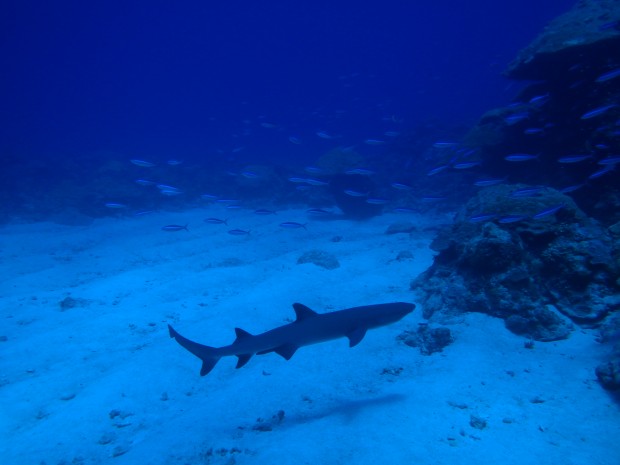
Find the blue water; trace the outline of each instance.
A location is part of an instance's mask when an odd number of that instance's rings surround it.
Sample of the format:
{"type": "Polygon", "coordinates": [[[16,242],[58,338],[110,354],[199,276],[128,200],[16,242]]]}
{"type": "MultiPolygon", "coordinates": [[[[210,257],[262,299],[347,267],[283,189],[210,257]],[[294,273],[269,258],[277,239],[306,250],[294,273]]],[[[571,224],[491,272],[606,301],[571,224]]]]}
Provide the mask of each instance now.
{"type": "Polygon", "coordinates": [[[106,2],[95,6],[89,2],[65,1],[58,3],[10,1],[2,17],[2,50],[0,151],[17,162],[22,158],[74,158],[89,154],[118,154],[127,158],[219,160],[277,161],[294,157],[310,160],[327,145],[314,134],[320,130],[343,136],[342,145],[352,145],[369,138],[382,138],[385,131],[401,131],[422,124],[445,126],[469,124],[489,108],[508,102],[514,95],[514,85],[499,75],[509,61],[540,32],[545,23],[574,3],[568,0],[503,2],[476,0],[469,2],[384,2],[368,5],[350,2],[194,2],[106,2]],[[292,147],[288,136],[299,137],[303,145],[292,147]],[[262,122],[276,125],[275,131],[262,128],[262,122]],[[236,155],[230,151],[243,147],[236,155]]]}
{"type": "Polygon", "coordinates": [[[568,457],[614,464],[617,406],[596,379],[595,369],[618,336],[609,316],[617,312],[620,154],[620,55],[617,41],[599,54],[568,56],[545,81],[521,81],[504,77],[509,63],[576,0],[327,2],[263,1],[57,1],[8,0],[0,14],[0,254],[3,360],[0,424],[10,437],[0,448],[25,463],[34,456],[37,463],[132,463],[138,456],[146,463],[305,463],[372,463],[478,463],[482,454],[496,462],[520,464],[521,457],[553,464],[568,457]],[[476,315],[463,324],[451,318],[462,309],[442,308],[456,337],[452,350],[427,360],[392,348],[394,340],[374,339],[365,359],[333,353],[327,344],[287,362],[256,356],[245,372],[221,363],[207,379],[198,377],[198,361],[168,337],[167,323],[206,345],[239,325],[257,334],[292,320],[291,302],[305,302],[324,311],[421,297],[418,275],[434,261],[446,267],[427,281],[438,290],[404,326],[425,332],[424,307],[458,299],[480,284],[512,282],[514,293],[497,296],[507,308],[532,290],[517,288],[528,273],[542,293],[532,305],[547,309],[555,299],[568,296],[597,315],[574,318],[571,337],[545,345],[526,332],[511,334],[500,320],[476,315]],[[516,231],[541,240],[520,242],[532,257],[504,280],[491,273],[495,250],[464,246],[466,259],[480,251],[481,260],[464,261],[452,253],[460,246],[509,237],[516,231]],[[558,270],[571,277],[574,269],[579,285],[552,288],[558,270]],[[464,267],[477,280],[450,282],[450,268],[464,267]],[[546,254],[560,264],[536,275],[539,258],[546,254]],[[266,420],[273,422],[277,433],[260,437],[266,420]],[[605,346],[593,326],[608,324],[605,346]],[[489,412],[489,430],[476,423],[489,412]],[[515,436],[527,445],[515,453],[515,436]],[[306,263],[307,254],[324,258],[306,263]]]}

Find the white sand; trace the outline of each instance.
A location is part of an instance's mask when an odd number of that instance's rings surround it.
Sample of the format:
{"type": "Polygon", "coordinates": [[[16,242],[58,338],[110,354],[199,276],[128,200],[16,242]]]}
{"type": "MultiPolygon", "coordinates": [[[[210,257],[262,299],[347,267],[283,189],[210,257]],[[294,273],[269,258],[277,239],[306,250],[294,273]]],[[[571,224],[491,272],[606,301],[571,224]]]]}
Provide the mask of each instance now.
{"type": "Polygon", "coordinates": [[[426,356],[394,339],[403,329],[415,330],[421,319],[421,308],[394,325],[369,332],[360,345],[350,350],[346,338],[300,349],[289,362],[274,354],[254,357],[244,368],[235,371],[236,358],[223,359],[207,377],[199,377],[200,361],[168,337],[167,322],[187,337],[215,347],[233,341],[235,325],[255,334],[288,322],[294,315],[290,304],[299,301],[321,312],[374,303],[413,300],[409,281],[431,264],[433,255],[428,248],[433,233],[384,235],[388,223],[410,219],[422,228],[438,220],[388,214],[370,221],[310,221],[308,231],[280,229],[280,221],[307,221],[301,209],[263,218],[245,210],[228,215],[216,207],[182,213],[158,213],[148,217],[102,220],[89,227],[65,227],[52,224],[10,225],[0,230],[0,335],[8,339],[0,344],[0,464],[271,464],[542,464],[620,464],[620,408],[596,382],[593,371],[605,350],[595,342],[595,332],[578,330],[566,341],[536,344],[534,350],[524,349],[523,339],[510,334],[499,320],[475,313],[450,327],[457,340],[442,353],[426,356]],[[335,270],[296,264],[298,256],[312,248],[334,252],[342,266],[335,270]],[[189,223],[190,232],[163,233],[161,225],[189,223]],[[285,418],[269,431],[253,430],[281,412],[285,418]],[[86,305],[61,311],[59,302],[70,295],[86,305]],[[230,227],[203,223],[207,216],[230,216],[230,227]],[[236,227],[253,230],[249,237],[230,236],[226,231],[236,227]],[[395,261],[398,251],[412,250],[415,260],[395,261]],[[472,414],[488,421],[485,429],[469,425],[472,414]],[[400,374],[381,372],[401,368],[400,374]]]}

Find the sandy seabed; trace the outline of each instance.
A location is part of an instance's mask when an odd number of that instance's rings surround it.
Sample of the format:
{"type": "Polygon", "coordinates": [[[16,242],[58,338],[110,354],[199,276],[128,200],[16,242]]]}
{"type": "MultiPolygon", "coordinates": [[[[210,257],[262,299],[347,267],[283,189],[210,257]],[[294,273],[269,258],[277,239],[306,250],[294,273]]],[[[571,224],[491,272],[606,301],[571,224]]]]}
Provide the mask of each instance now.
{"type": "Polygon", "coordinates": [[[292,302],[300,302],[320,312],[394,301],[416,302],[409,282],[432,263],[432,227],[450,217],[387,214],[361,223],[337,218],[308,222],[307,230],[280,228],[281,221],[307,222],[303,210],[290,210],[264,217],[243,210],[230,215],[229,226],[203,223],[207,217],[227,215],[214,207],[178,213],[162,212],[139,218],[108,218],[84,227],[69,227],[48,223],[7,225],[0,230],[0,462],[4,464],[344,464],[510,464],[617,465],[620,461],[620,407],[597,383],[593,371],[607,350],[596,342],[596,330],[576,330],[569,339],[525,348],[523,339],[508,332],[501,321],[481,314],[469,314],[449,326],[456,340],[442,352],[427,357],[396,339],[405,330],[415,330],[422,320],[420,307],[396,324],[370,331],[359,345],[349,350],[346,338],[301,348],[289,362],[274,354],[253,357],[246,366],[236,371],[234,358],[223,358],[207,377],[199,377],[200,361],[168,337],[167,323],[191,339],[214,347],[232,343],[235,326],[255,334],[293,321],[292,302]],[[303,253],[315,249],[333,253],[341,263],[334,271],[296,261],[303,253]],[[417,233],[385,235],[388,224],[410,220],[418,226],[417,233]],[[161,226],[189,223],[189,231],[163,232],[161,226]],[[235,228],[251,230],[248,236],[231,236],[226,231],[235,228]],[[396,260],[400,251],[411,251],[414,259],[396,260]]]}

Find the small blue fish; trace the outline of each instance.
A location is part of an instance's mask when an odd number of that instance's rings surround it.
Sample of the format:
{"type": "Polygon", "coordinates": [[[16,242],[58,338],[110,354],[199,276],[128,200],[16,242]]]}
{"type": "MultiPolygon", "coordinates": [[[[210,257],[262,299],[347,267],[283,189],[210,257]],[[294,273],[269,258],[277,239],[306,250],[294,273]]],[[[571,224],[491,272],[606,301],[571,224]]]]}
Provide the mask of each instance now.
{"type": "Polygon", "coordinates": [[[315,175],[319,175],[324,173],[324,171],[322,168],[314,166],[306,166],[304,169],[304,171],[310,174],[315,175]]]}
{"type": "Polygon", "coordinates": [[[123,209],[127,208],[127,205],[125,204],[114,202],[109,202],[104,204],[105,206],[106,207],[112,209],[123,209]]]}
{"type": "Polygon", "coordinates": [[[391,186],[396,189],[398,190],[402,190],[407,191],[412,190],[412,187],[408,185],[401,183],[392,183],[391,186]]]}
{"type": "Polygon", "coordinates": [[[317,217],[333,215],[333,213],[329,211],[323,209],[317,208],[312,208],[307,210],[306,209],[306,214],[317,217]]]}
{"type": "Polygon", "coordinates": [[[329,185],[329,182],[314,178],[306,178],[304,181],[306,184],[314,186],[324,186],[329,185]]]}
{"type": "Polygon", "coordinates": [[[480,187],[485,187],[497,185],[502,183],[506,180],[503,178],[497,178],[495,179],[487,179],[479,180],[474,183],[475,186],[480,187]]]}
{"type": "Polygon", "coordinates": [[[612,29],[620,29],[620,21],[617,20],[605,23],[598,28],[599,30],[600,31],[612,29]]]}
{"type": "Polygon", "coordinates": [[[452,168],[457,169],[461,170],[464,169],[469,169],[480,165],[481,161],[473,161],[471,162],[463,162],[454,164],[452,168]]]}
{"type": "Polygon", "coordinates": [[[242,171],[240,174],[241,176],[246,178],[249,179],[256,179],[260,177],[261,176],[257,173],[256,172],[247,170],[248,171],[242,171]]]}
{"type": "Polygon", "coordinates": [[[433,143],[433,148],[440,149],[446,149],[455,147],[459,144],[455,142],[442,141],[437,142],[433,143]]]}
{"type": "Polygon", "coordinates": [[[513,198],[522,198],[538,196],[541,192],[541,191],[545,189],[544,187],[534,187],[532,188],[528,188],[520,189],[512,191],[511,192],[509,196],[513,198]]]}
{"type": "Polygon", "coordinates": [[[539,107],[543,105],[548,102],[550,98],[549,94],[545,94],[543,95],[539,95],[531,98],[528,103],[533,105],[539,107]]]}
{"type": "Polygon", "coordinates": [[[288,140],[292,143],[298,145],[302,144],[302,141],[297,137],[293,136],[289,136],[288,140]]]}
{"type": "Polygon", "coordinates": [[[614,165],[620,163],[620,156],[609,156],[598,161],[597,164],[600,165],[606,165],[604,166],[610,165],[614,165]]]}
{"type": "Polygon", "coordinates": [[[441,172],[445,170],[450,166],[446,164],[447,165],[441,165],[432,169],[428,172],[425,174],[428,176],[432,176],[441,172]]]}
{"type": "Polygon", "coordinates": [[[134,216],[143,216],[151,214],[156,212],[156,210],[146,210],[142,211],[139,211],[134,213],[134,216]]]}
{"type": "Polygon", "coordinates": [[[529,118],[529,113],[525,112],[521,113],[516,113],[511,115],[504,118],[504,122],[508,125],[511,126],[516,124],[529,118]]]}
{"type": "Polygon", "coordinates": [[[562,157],[557,160],[560,163],[567,164],[578,163],[592,158],[592,155],[574,155],[572,156],[568,156],[562,157]]]}
{"type": "Polygon", "coordinates": [[[349,189],[342,191],[347,195],[348,195],[352,197],[364,197],[368,196],[368,192],[362,192],[350,189],[349,189]]]}
{"type": "Polygon", "coordinates": [[[566,205],[562,203],[548,208],[541,211],[532,216],[533,219],[538,219],[554,214],[565,206],[566,205]]]}
{"type": "Polygon", "coordinates": [[[384,140],[374,139],[368,139],[364,140],[364,142],[365,144],[373,146],[377,146],[384,145],[386,142],[384,140]]]}
{"type": "Polygon", "coordinates": [[[298,229],[302,228],[306,230],[307,230],[306,225],[307,224],[303,224],[295,222],[282,222],[284,223],[280,223],[280,226],[284,228],[291,229],[298,229]]]}
{"type": "Polygon", "coordinates": [[[620,68],[619,68],[612,70],[603,74],[598,77],[595,81],[597,83],[605,82],[616,78],[620,76],[620,68]]]}
{"type": "Polygon", "coordinates": [[[183,194],[183,192],[177,189],[160,189],[160,193],[163,195],[171,197],[172,196],[177,196],[183,194]]]}
{"type": "Polygon", "coordinates": [[[588,176],[588,179],[592,180],[600,177],[614,170],[615,165],[610,165],[605,168],[595,172],[588,176]]]}
{"type": "Polygon", "coordinates": [[[260,215],[275,215],[276,213],[276,211],[267,209],[258,209],[254,211],[255,214],[260,215]]]}
{"type": "Polygon", "coordinates": [[[498,216],[495,214],[488,214],[484,213],[482,214],[474,215],[469,218],[469,222],[474,223],[483,222],[492,220],[498,216]]]}
{"type": "Polygon", "coordinates": [[[164,184],[157,184],[156,187],[161,190],[172,191],[179,191],[181,190],[176,187],[164,184]]]}
{"type": "Polygon", "coordinates": [[[383,198],[367,198],[366,201],[366,203],[374,205],[384,205],[390,202],[388,201],[390,200],[383,198]]]}
{"type": "Polygon", "coordinates": [[[161,228],[163,231],[174,232],[184,230],[189,232],[188,228],[188,224],[184,225],[184,226],[172,224],[173,225],[168,225],[161,228]]]}
{"type": "Polygon", "coordinates": [[[346,176],[347,175],[355,175],[370,176],[375,174],[375,171],[369,170],[371,169],[359,168],[356,168],[345,171],[346,176]]]}
{"type": "Polygon", "coordinates": [[[594,147],[599,150],[608,150],[611,148],[610,145],[601,143],[597,144],[594,147]]]}
{"type": "Polygon", "coordinates": [[[527,128],[522,132],[526,135],[540,135],[544,133],[544,129],[542,128],[527,128]]]}
{"type": "Polygon", "coordinates": [[[248,235],[250,234],[250,231],[248,230],[234,229],[228,231],[228,234],[237,236],[248,235]]]}
{"type": "Polygon", "coordinates": [[[508,224],[518,222],[526,219],[528,217],[525,215],[507,215],[509,216],[502,217],[497,221],[501,224],[508,224]]]}
{"type": "Polygon", "coordinates": [[[155,185],[155,183],[156,182],[143,179],[139,179],[135,180],[135,183],[141,186],[148,186],[155,185]]]}
{"type": "Polygon", "coordinates": [[[135,165],[137,166],[144,167],[154,167],[155,165],[154,163],[143,160],[137,159],[131,159],[130,162],[135,165]]]}
{"type": "Polygon", "coordinates": [[[538,159],[538,155],[528,154],[523,154],[520,153],[516,154],[512,154],[505,157],[503,158],[507,161],[514,162],[522,162],[534,160],[538,159]]]}
{"type": "Polygon", "coordinates": [[[604,114],[605,113],[611,109],[618,106],[617,104],[608,104],[610,105],[605,105],[592,110],[584,114],[580,117],[581,120],[585,120],[597,117],[604,114]]]}
{"type": "Polygon", "coordinates": [[[565,194],[573,192],[585,186],[585,184],[576,184],[578,185],[574,185],[568,186],[560,190],[561,193],[565,194]]]}
{"type": "Polygon", "coordinates": [[[227,220],[224,220],[217,218],[210,217],[212,218],[207,218],[204,220],[206,223],[213,224],[223,224],[228,225],[227,220]]]}

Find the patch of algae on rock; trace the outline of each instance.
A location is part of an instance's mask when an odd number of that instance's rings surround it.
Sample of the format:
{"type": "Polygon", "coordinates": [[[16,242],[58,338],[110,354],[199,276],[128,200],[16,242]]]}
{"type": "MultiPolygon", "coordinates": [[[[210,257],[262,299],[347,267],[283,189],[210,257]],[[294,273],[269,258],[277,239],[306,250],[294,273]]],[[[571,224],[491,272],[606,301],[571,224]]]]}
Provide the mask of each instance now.
{"type": "Polygon", "coordinates": [[[340,265],[336,257],[332,254],[328,252],[319,250],[313,250],[306,252],[298,258],[297,262],[298,264],[311,263],[329,270],[335,269],[339,267],[340,265]]]}

